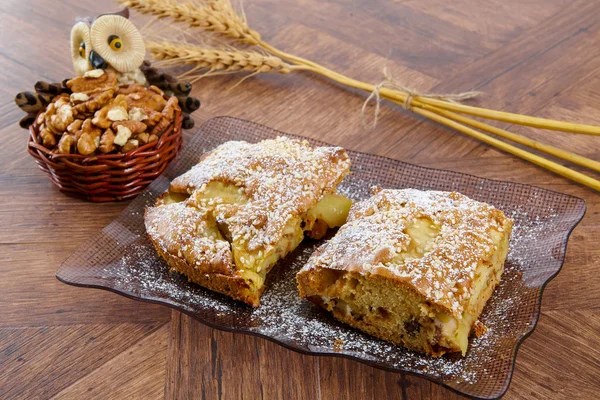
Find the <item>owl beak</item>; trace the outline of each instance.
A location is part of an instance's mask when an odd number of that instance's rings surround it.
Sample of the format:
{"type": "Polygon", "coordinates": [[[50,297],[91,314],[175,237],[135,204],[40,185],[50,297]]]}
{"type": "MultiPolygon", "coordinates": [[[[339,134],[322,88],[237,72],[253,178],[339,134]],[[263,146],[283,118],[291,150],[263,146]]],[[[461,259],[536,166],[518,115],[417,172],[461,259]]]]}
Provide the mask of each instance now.
{"type": "Polygon", "coordinates": [[[93,50],[92,50],[89,57],[90,61],[90,62],[95,69],[103,69],[107,68],[107,64],[103,58],[97,53],[93,50]]]}

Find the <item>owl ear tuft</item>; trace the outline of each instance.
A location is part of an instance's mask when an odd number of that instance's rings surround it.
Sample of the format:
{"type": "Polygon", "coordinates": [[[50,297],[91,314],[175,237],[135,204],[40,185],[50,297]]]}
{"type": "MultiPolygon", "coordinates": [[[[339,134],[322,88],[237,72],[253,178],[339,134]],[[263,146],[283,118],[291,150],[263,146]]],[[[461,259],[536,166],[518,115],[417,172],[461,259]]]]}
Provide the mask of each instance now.
{"type": "Polygon", "coordinates": [[[129,19],[129,15],[130,15],[128,7],[124,7],[123,9],[114,13],[107,13],[101,14],[97,16],[93,19],[92,23],[99,18],[103,16],[110,15],[115,15],[123,17],[127,19],[129,19]]]}
{"type": "Polygon", "coordinates": [[[122,10],[114,14],[119,15],[127,19],[129,19],[129,11],[128,7],[124,7],[122,10]]]}
{"type": "Polygon", "coordinates": [[[90,27],[93,20],[93,18],[88,16],[86,17],[76,17],[75,20],[75,24],[82,22],[88,25],[90,27]]]}

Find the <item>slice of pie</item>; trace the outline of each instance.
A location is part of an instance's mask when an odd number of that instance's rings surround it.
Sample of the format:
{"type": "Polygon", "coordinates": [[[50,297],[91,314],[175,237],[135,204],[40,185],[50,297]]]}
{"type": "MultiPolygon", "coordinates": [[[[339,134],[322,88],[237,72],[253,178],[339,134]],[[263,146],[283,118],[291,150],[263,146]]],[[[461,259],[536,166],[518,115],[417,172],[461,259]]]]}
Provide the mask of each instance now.
{"type": "Polygon", "coordinates": [[[351,207],[347,223],[341,227],[334,237],[315,252],[297,276],[301,296],[332,312],[337,319],[384,340],[435,356],[450,352],[466,353],[469,335],[481,312],[501,278],[513,222],[498,209],[455,192],[421,191],[412,189],[396,190],[375,189],[372,197],[351,207]]]}
{"type": "Polygon", "coordinates": [[[344,149],[337,147],[312,147],[306,142],[282,137],[253,144],[241,141],[227,142],[203,156],[197,165],[171,182],[169,191],[162,195],[155,206],[147,209],[145,216],[146,229],[160,256],[164,258],[172,269],[187,276],[189,280],[210,289],[230,296],[256,307],[263,291],[266,276],[276,262],[297,247],[306,234],[313,238],[321,238],[329,228],[339,226],[345,222],[351,201],[344,196],[336,193],[336,187],[349,172],[350,161],[344,149]]]}

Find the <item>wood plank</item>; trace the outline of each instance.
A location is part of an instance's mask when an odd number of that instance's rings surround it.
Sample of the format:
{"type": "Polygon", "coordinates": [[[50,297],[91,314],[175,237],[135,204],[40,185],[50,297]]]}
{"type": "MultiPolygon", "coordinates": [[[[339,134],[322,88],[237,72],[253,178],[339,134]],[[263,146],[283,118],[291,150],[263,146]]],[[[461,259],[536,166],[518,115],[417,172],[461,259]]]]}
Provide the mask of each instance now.
{"type": "MultiPolygon", "coordinates": [[[[485,46],[486,42],[481,39],[483,35],[470,32],[460,25],[449,22],[437,16],[433,18],[425,12],[396,2],[393,5],[385,1],[358,3],[319,2],[307,0],[300,2],[276,2],[279,7],[285,7],[294,20],[331,35],[345,42],[356,43],[366,52],[401,61],[410,68],[417,69],[439,78],[450,72],[455,72],[464,65],[487,54],[491,49],[485,46]],[[335,24],[330,23],[335,17],[335,24]]],[[[261,0],[259,4],[266,8],[273,8],[276,4],[271,0],[261,0]]],[[[512,19],[504,18],[503,24],[510,24],[512,19]]],[[[491,14],[485,14],[489,19],[491,14]]]]}
{"type": "MultiPolygon", "coordinates": [[[[24,150],[28,134],[15,125],[23,114],[12,103],[15,93],[30,89],[38,79],[59,80],[73,73],[69,55],[69,31],[75,17],[117,10],[116,2],[86,0],[55,2],[7,0],[0,3],[2,49],[0,59],[4,77],[0,90],[0,255],[0,399],[41,398],[199,398],[362,398],[455,399],[461,397],[424,379],[380,371],[346,359],[305,357],[262,339],[215,331],[171,310],[122,298],[108,292],[69,287],[54,279],[55,269],[72,251],[121,212],[128,203],[90,204],[62,196],[47,179],[24,150]]],[[[600,34],[600,1],[574,0],[491,1],[395,0],[326,1],[248,0],[244,5],[250,22],[270,43],[367,82],[380,83],[384,64],[399,82],[424,91],[453,92],[479,88],[486,93],[478,105],[600,125],[600,58],[595,51],[600,34]]],[[[367,94],[345,89],[306,72],[283,75],[259,75],[228,91],[241,77],[234,76],[206,79],[193,86],[203,105],[194,116],[197,125],[215,115],[230,115],[259,122],[283,131],[436,168],[450,169],[490,178],[531,184],[585,198],[589,212],[573,233],[562,272],[546,287],[539,326],[521,347],[507,399],[536,398],[544,399],[591,398],[600,390],[597,383],[600,282],[597,267],[600,260],[597,232],[600,222],[600,195],[447,129],[422,120],[396,106],[383,104],[377,129],[369,130],[362,125],[360,111],[367,94]]],[[[513,131],[596,158],[600,155],[596,138],[510,127],[513,131]]],[[[148,19],[132,12],[132,21],[140,25],[148,19]]]]}
{"type": "MultiPolygon", "coordinates": [[[[577,123],[596,125],[600,125],[600,118],[594,106],[600,98],[600,70],[596,72],[557,94],[547,103],[540,107],[535,113],[539,117],[570,121],[577,123]]],[[[594,159],[598,159],[600,152],[597,145],[599,141],[598,137],[589,135],[580,135],[561,132],[540,130],[519,126],[511,126],[511,131],[526,136],[544,143],[594,159]]]]}
{"type": "Polygon", "coordinates": [[[564,7],[541,23],[532,26],[510,41],[485,57],[479,59],[468,65],[458,73],[451,76],[446,76],[433,90],[440,92],[472,90],[478,88],[487,90],[486,86],[501,76],[505,75],[529,60],[542,54],[571,38],[580,34],[582,28],[588,27],[597,21],[597,8],[595,3],[584,0],[570,2],[569,7],[564,7]]]}
{"type": "Polygon", "coordinates": [[[140,324],[125,323],[116,325],[102,324],[88,324],[59,327],[51,327],[0,329],[0,399],[17,398],[22,399],[43,398],[50,398],[81,378],[87,375],[121,353],[134,344],[160,327],[160,324],[140,324]]]}
{"type": "Polygon", "coordinates": [[[269,341],[246,335],[230,333],[211,329],[183,314],[173,310],[167,360],[167,374],[165,384],[165,394],[167,399],[178,399],[193,398],[200,392],[205,399],[307,399],[319,397],[317,359],[295,353],[269,341]]]}
{"type": "MultiPolygon", "coordinates": [[[[41,327],[85,324],[114,324],[131,322],[144,324],[165,323],[170,319],[170,310],[161,306],[132,300],[101,290],[93,290],[73,287],[60,282],[55,277],[56,270],[61,263],[79,244],[68,247],[56,247],[54,243],[43,242],[17,245],[0,245],[0,280],[2,284],[2,307],[0,307],[0,328],[41,327]]],[[[40,331],[43,337],[44,331],[40,331]]]]}
{"type": "Polygon", "coordinates": [[[385,398],[390,399],[399,399],[406,398],[404,385],[406,384],[405,378],[402,374],[386,372],[354,361],[343,358],[329,357],[319,357],[320,392],[323,399],[348,399],[352,398],[370,400],[380,399],[385,398]]]}
{"type": "Polygon", "coordinates": [[[600,319],[597,309],[551,311],[543,314],[532,336],[526,340],[520,351],[520,355],[517,359],[515,373],[506,399],[529,399],[572,398],[589,399],[596,398],[600,390],[600,381],[597,376],[600,369],[600,338],[597,334],[600,330],[600,319]]]}
{"type": "MultiPolygon", "coordinates": [[[[587,1],[579,6],[566,7],[551,17],[547,23],[536,25],[488,56],[479,59],[453,76],[443,80],[430,91],[439,93],[456,92],[467,90],[481,90],[484,94],[475,104],[481,107],[551,118],[564,118],[564,115],[539,115],[540,109],[547,106],[556,96],[581,82],[586,82],[598,68],[597,61],[586,49],[591,47],[600,33],[600,25],[596,23],[597,19],[593,17],[597,10],[587,1]]],[[[437,125],[427,123],[419,131],[419,143],[410,149],[408,156],[411,160],[428,158],[434,160],[445,152],[441,149],[465,149],[461,156],[478,157],[496,155],[498,151],[465,136],[437,125]]],[[[503,127],[509,127],[504,123],[491,123],[503,127]]],[[[391,147],[386,155],[394,156],[391,147]]],[[[579,146],[578,151],[587,148],[579,146]]]]}
{"type": "Polygon", "coordinates": [[[107,394],[116,399],[162,399],[164,394],[164,387],[163,383],[165,375],[166,353],[169,331],[169,324],[166,324],[154,332],[125,350],[103,365],[54,396],[52,399],[71,399],[75,400],[82,399],[107,399],[107,394]]]}

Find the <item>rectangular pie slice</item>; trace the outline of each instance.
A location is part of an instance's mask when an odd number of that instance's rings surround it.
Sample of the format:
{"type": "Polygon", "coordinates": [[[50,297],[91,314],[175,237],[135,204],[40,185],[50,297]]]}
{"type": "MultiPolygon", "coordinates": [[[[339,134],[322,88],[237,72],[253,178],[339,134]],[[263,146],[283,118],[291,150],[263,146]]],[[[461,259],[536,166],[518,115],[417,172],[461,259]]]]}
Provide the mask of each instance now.
{"type": "Polygon", "coordinates": [[[469,335],[483,308],[501,278],[513,222],[498,209],[455,192],[423,191],[413,189],[395,190],[383,190],[376,188],[373,196],[352,206],[347,221],[331,240],[321,246],[296,276],[301,296],[330,311],[339,320],[384,340],[435,356],[450,352],[466,353],[469,335]]]}
{"type": "Polygon", "coordinates": [[[306,234],[314,238],[321,238],[328,228],[341,225],[345,222],[352,201],[336,192],[336,187],[349,172],[350,161],[344,149],[337,147],[312,147],[306,142],[281,137],[274,140],[267,140],[254,144],[241,141],[231,141],[202,156],[201,161],[189,171],[173,180],[168,191],[160,197],[156,205],[146,210],[145,221],[146,229],[160,256],[165,259],[171,268],[187,276],[189,280],[210,289],[230,296],[256,307],[263,291],[266,276],[275,263],[297,247],[306,234]]]}

